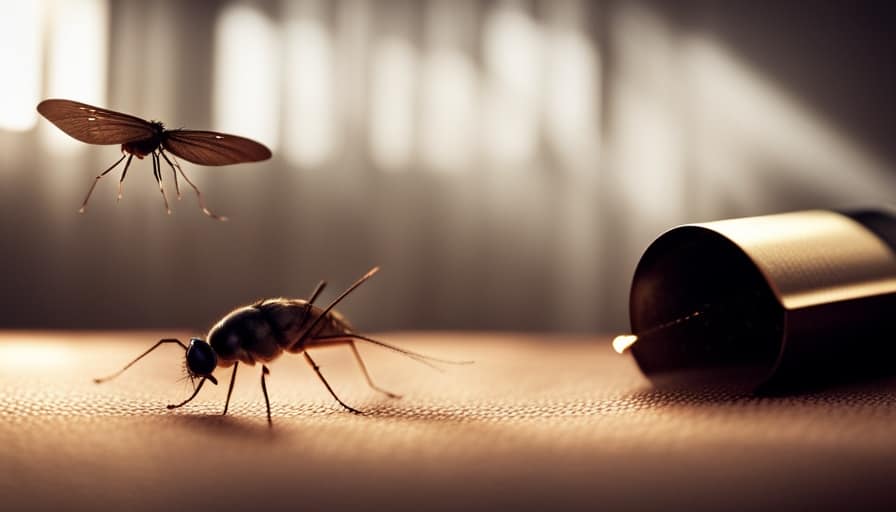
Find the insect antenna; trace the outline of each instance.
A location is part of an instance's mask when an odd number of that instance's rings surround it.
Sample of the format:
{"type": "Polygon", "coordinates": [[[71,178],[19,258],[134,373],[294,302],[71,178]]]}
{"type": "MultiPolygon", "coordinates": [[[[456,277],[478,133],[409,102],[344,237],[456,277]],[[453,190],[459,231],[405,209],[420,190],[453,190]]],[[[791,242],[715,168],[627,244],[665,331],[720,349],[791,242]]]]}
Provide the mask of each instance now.
{"type": "MultiPolygon", "coordinates": [[[[131,161],[133,155],[124,154],[123,156],[112,165],[100,174],[96,176],[88,191],[86,196],[78,212],[83,214],[86,210],[86,206],[93,191],[100,179],[110,172],[122,162],[127,157],[128,159],[125,165],[125,169],[120,180],[123,180],[131,161]]],[[[121,194],[119,187],[119,199],[121,194]]]]}
{"type": "Polygon", "coordinates": [[[172,155],[170,160],[164,151],[160,149],[159,153],[171,167],[173,172],[179,172],[184,179],[193,189],[196,193],[200,209],[208,216],[214,219],[222,221],[226,221],[229,219],[225,216],[221,216],[214,213],[206,207],[202,194],[198,188],[188,177],[185,173],[174,155],[172,155]]]}

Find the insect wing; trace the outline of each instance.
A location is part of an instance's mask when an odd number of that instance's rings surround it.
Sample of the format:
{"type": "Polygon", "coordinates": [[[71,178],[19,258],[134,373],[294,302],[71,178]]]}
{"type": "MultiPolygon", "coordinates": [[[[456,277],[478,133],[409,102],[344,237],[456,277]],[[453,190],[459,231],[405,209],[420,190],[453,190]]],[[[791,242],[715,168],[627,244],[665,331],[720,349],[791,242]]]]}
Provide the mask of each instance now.
{"type": "Polygon", "coordinates": [[[266,146],[246,138],[218,132],[189,130],[174,130],[165,132],[164,148],[179,157],[196,164],[214,166],[261,161],[271,157],[271,152],[266,146]]]}
{"type": "Polygon", "coordinates": [[[61,99],[47,99],[38,104],[37,108],[38,112],[68,135],[82,142],[93,144],[120,144],[152,137],[155,133],[153,125],[147,121],[137,117],[73,101],[61,99]]]}

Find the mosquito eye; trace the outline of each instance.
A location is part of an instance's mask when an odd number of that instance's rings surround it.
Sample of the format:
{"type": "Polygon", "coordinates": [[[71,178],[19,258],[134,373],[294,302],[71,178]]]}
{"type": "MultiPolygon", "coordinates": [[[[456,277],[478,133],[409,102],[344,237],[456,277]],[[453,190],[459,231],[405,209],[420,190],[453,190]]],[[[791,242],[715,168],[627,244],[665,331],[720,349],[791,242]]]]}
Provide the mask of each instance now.
{"type": "Polygon", "coordinates": [[[186,354],[187,366],[192,373],[200,375],[207,375],[211,374],[217,364],[217,357],[214,351],[209,344],[202,340],[196,339],[192,339],[186,354]]]}

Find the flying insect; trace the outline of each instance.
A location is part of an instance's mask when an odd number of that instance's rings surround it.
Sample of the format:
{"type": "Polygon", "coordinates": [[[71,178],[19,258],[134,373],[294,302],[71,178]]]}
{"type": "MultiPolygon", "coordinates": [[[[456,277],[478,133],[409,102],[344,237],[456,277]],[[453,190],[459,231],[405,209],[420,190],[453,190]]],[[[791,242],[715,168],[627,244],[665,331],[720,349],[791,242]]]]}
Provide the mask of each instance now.
{"type": "Polygon", "coordinates": [[[141,159],[149,155],[152,160],[153,174],[158,184],[167,213],[172,213],[163,186],[161,159],[171,167],[178,200],[181,196],[177,178],[178,172],[196,193],[200,209],[209,217],[219,220],[227,220],[222,216],[216,215],[205,206],[201,192],[183,171],[176,156],[198,165],[215,166],[262,161],[271,157],[271,151],[262,144],[246,138],[219,132],[179,129],[169,130],[159,121],[147,121],[135,116],[65,99],[47,99],[38,104],[37,111],[68,135],[82,142],[101,145],[120,144],[123,155],[115,163],[95,177],[79,210],[84,213],[91,195],[98,182],[125,160],[118,187],[118,201],[122,198],[123,184],[133,157],[141,159]]]}

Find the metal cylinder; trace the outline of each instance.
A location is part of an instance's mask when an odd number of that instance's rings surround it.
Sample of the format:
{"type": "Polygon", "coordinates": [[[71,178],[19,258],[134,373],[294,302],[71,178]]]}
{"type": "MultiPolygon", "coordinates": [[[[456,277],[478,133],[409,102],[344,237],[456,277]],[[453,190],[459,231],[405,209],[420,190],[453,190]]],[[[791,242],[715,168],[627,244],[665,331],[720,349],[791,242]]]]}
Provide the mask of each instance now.
{"type": "Polygon", "coordinates": [[[886,212],[868,211],[847,213],[815,210],[680,226],[661,235],[647,248],[636,269],[630,295],[631,328],[639,340],[630,348],[641,370],[656,384],[663,387],[709,387],[743,391],[772,392],[815,387],[833,382],[872,377],[896,369],[896,255],[896,217],[886,212]]]}

